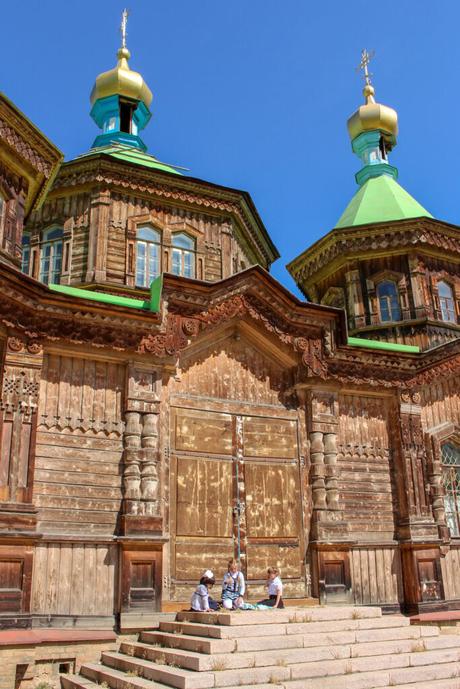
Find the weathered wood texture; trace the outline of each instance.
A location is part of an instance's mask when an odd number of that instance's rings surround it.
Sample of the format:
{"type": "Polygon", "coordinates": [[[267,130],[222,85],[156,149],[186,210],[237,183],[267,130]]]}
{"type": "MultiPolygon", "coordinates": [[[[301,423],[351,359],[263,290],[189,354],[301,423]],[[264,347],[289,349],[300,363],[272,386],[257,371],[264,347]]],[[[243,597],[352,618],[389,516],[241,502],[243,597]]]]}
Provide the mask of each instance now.
{"type": "Polygon", "coordinates": [[[396,603],[403,600],[403,593],[400,554],[396,548],[377,546],[373,548],[355,548],[350,551],[351,565],[352,590],[355,604],[367,605],[371,604],[396,603]]]}
{"type": "Polygon", "coordinates": [[[72,543],[50,543],[37,545],[35,552],[32,593],[32,612],[42,614],[77,615],[111,615],[117,610],[116,591],[116,583],[118,564],[118,553],[116,545],[72,543]]]}
{"type": "Polygon", "coordinates": [[[460,547],[457,545],[452,545],[444,557],[440,559],[443,580],[444,592],[446,599],[460,599],[460,547]]]}
{"type": "Polygon", "coordinates": [[[304,595],[303,564],[302,502],[298,434],[299,418],[297,412],[289,409],[283,404],[281,391],[284,385],[282,368],[243,339],[227,338],[183,359],[180,378],[168,382],[171,399],[171,532],[173,540],[171,556],[172,596],[177,598],[184,594],[183,582],[195,580],[208,566],[223,576],[227,559],[238,554],[238,541],[244,570],[249,581],[264,580],[268,566],[275,565],[281,568],[285,580],[290,581],[290,595],[304,595]]]}
{"type": "Polygon", "coordinates": [[[42,379],[36,449],[34,500],[39,510],[39,520],[44,531],[50,533],[89,533],[110,534],[114,532],[121,504],[121,485],[122,433],[121,400],[124,383],[124,368],[111,363],[66,357],[52,354],[45,358],[42,379]]]}
{"type": "Polygon", "coordinates": [[[339,438],[337,459],[339,468],[340,499],[344,508],[344,517],[350,531],[362,534],[363,538],[367,540],[382,539],[384,531],[391,540],[394,530],[394,512],[388,427],[388,400],[354,395],[340,395],[339,400],[339,438]]]}
{"type": "Polygon", "coordinates": [[[284,377],[281,366],[243,339],[239,341],[231,337],[212,346],[208,346],[197,356],[184,356],[181,363],[183,369],[180,379],[170,383],[170,392],[195,395],[207,395],[213,398],[231,400],[238,400],[245,402],[278,405],[283,404],[282,391],[290,381],[289,376],[284,377]]]}
{"type": "Polygon", "coordinates": [[[424,430],[434,429],[444,423],[449,422],[457,425],[460,424],[460,376],[451,376],[449,377],[441,377],[435,382],[422,388],[421,392],[422,402],[422,425],[424,430]]]}

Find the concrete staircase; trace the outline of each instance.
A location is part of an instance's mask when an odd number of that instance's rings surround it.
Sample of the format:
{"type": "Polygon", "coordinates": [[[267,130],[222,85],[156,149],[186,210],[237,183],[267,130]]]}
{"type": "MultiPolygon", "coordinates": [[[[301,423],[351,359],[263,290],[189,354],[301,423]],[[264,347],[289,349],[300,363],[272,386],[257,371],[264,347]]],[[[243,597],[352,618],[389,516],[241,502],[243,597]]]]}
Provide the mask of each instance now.
{"type": "Polygon", "coordinates": [[[143,631],[136,642],[122,641],[117,652],[102,652],[101,664],[84,664],[79,675],[62,675],[61,680],[63,689],[96,689],[102,686],[112,689],[203,689],[224,687],[228,689],[368,689],[391,686],[395,689],[460,689],[460,636],[440,634],[438,627],[410,625],[409,620],[400,615],[384,616],[378,607],[312,607],[286,610],[208,613],[178,613],[174,622],[161,622],[158,631],[143,631]]]}

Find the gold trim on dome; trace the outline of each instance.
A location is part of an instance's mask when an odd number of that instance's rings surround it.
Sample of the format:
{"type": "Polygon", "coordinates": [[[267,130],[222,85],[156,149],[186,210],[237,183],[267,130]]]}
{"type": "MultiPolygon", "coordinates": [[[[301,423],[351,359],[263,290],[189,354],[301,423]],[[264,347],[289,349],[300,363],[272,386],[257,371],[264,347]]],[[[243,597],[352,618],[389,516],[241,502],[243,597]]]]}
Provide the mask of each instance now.
{"type": "Polygon", "coordinates": [[[117,51],[118,63],[114,68],[99,75],[97,78],[90,97],[91,105],[98,99],[115,95],[119,95],[134,100],[142,101],[148,109],[152,101],[153,95],[143,78],[141,74],[130,69],[128,61],[131,56],[130,52],[126,47],[122,47],[117,51]]]}

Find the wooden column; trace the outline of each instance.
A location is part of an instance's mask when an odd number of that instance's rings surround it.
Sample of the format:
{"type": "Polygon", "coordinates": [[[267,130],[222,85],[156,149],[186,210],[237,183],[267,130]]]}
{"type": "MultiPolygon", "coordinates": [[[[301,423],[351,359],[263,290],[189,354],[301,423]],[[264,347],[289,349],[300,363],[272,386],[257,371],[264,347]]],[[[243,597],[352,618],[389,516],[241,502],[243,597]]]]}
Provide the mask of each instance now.
{"type": "Polygon", "coordinates": [[[0,528],[6,518],[9,529],[28,530],[35,530],[35,511],[31,506],[32,499],[34,454],[38,399],[43,358],[42,347],[37,341],[26,341],[14,336],[7,338],[3,370],[0,425],[1,429],[0,479],[0,493],[1,507],[0,528]],[[3,515],[7,512],[13,514],[12,505],[16,516],[9,518],[3,515]]]}
{"type": "Polygon", "coordinates": [[[111,199],[109,190],[97,190],[92,194],[90,204],[90,223],[88,245],[88,261],[87,266],[86,281],[104,282],[106,279],[106,265],[111,199]]]}
{"type": "Polygon", "coordinates": [[[310,387],[306,399],[306,413],[310,444],[310,482],[312,494],[312,509],[310,543],[312,554],[313,593],[324,602],[350,602],[352,593],[350,571],[349,540],[348,531],[339,502],[337,455],[338,416],[339,412],[338,392],[329,388],[310,387]]]}
{"type": "Polygon", "coordinates": [[[25,340],[15,336],[9,336],[5,344],[0,409],[0,534],[1,538],[0,553],[0,613],[27,613],[30,609],[31,582],[35,541],[39,538],[36,532],[37,511],[32,502],[38,399],[43,358],[42,347],[37,341],[25,340]]]}
{"type": "Polygon", "coordinates": [[[353,329],[365,326],[365,313],[362,290],[360,279],[360,274],[357,267],[348,271],[345,275],[346,283],[348,320],[350,328],[353,329]]]}
{"type": "MultiPolygon", "coordinates": [[[[400,543],[403,571],[405,610],[411,612],[442,609],[444,596],[440,559],[441,555],[438,525],[435,520],[428,488],[431,482],[436,480],[437,467],[429,467],[429,460],[421,420],[420,392],[414,390],[403,390],[399,393],[398,404],[399,423],[394,426],[399,432],[395,433],[396,447],[395,459],[398,491],[398,516],[397,536],[400,543]]],[[[436,504],[438,520],[441,518],[438,501],[436,504]]]]}
{"type": "Polygon", "coordinates": [[[132,362],[128,368],[128,380],[125,413],[123,489],[124,494],[122,528],[125,534],[143,534],[162,533],[162,513],[160,495],[160,467],[158,421],[160,408],[161,372],[143,364],[132,362]]]}

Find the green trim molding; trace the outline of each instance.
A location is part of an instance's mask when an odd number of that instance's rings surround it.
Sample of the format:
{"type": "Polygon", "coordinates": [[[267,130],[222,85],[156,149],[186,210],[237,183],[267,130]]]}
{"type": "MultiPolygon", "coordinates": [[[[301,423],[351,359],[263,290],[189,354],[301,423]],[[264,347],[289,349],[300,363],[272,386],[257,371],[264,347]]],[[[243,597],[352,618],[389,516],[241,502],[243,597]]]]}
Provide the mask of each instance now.
{"type": "Polygon", "coordinates": [[[402,353],[419,353],[420,349],[418,346],[401,344],[354,337],[348,337],[347,345],[358,347],[363,347],[371,349],[394,351],[402,353]]]}
{"type": "Polygon", "coordinates": [[[152,281],[150,288],[150,296],[149,300],[143,300],[95,291],[91,289],[85,289],[73,287],[67,285],[49,284],[48,288],[52,291],[71,297],[90,300],[101,303],[157,313],[160,311],[160,307],[163,282],[163,275],[152,281]]]}

